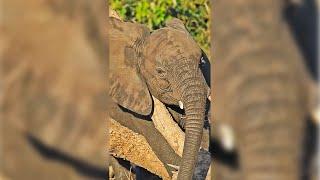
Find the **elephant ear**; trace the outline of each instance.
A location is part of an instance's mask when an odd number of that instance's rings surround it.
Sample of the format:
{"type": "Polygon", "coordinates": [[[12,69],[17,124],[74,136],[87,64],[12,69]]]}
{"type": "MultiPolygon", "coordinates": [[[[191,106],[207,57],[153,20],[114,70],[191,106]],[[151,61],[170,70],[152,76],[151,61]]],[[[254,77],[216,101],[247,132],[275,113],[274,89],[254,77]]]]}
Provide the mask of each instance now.
{"type": "Polygon", "coordinates": [[[141,77],[137,68],[138,61],[141,56],[141,46],[146,38],[149,36],[149,30],[145,26],[128,22],[114,20],[111,24],[110,35],[110,55],[109,88],[109,94],[114,101],[121,106],[129,110],[142,115],[147,115],[151,114],[152,108],[152,99],[147,86],[143,78],[141,77]]]}
{"type": "Polygon", "coordinates": [[[189,34],[187,29],[186,28],[184,24],[180,19],[174,18],[172,19],[167,21],[166,23],[166,27],[168,27],[182,31],[188,34],[189,34]]]}

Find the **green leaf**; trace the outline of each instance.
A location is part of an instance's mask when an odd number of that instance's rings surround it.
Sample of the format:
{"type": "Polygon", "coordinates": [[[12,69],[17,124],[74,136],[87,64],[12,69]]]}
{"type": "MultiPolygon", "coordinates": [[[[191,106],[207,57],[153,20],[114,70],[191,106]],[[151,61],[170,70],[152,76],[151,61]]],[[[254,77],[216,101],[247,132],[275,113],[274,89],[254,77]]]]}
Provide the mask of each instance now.
{"type": "Polygon", "coordinates": [[[184,22],[186,26],[190,33],[204,51],[210,56],[208,53],[210,48],[210,25],[209,27],[210,9],[209,0],[138,0],[109,0],[111,7],[118,12],[123,19],[128,20],[135,21],[140,23],[145,24],[151,29],[155,29],[163,27],[165,23],[168,19],[171,19],[173,15],[175,15],[184,22]]]}

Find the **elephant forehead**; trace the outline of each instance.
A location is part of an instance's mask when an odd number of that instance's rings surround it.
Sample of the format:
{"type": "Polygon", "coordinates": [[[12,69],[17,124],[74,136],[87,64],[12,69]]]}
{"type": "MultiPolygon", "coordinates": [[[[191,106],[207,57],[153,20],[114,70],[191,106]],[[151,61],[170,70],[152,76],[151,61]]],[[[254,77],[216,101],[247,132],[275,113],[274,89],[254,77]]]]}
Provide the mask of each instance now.
{"type": "Polygon", "coordinates": [[[144,49],[147,51],[145,53],[148,59],[154,59],[153,63],[169,63],[177,61],[185,61],[185,59],[191,60],[197,63],[199,62],[201,54],[201,50],[200,48],[190,35],[180,31],[176,30],[172,30],[168,28],[165,28],[154,32],[150,37],[147,43],[148,48],[144,49]]]}
{"type": "Polygon", "coordinates": [[[186,50],[185,51],[185,52],[196,53],[200,53],[200,49],[198,45],[195,41],[190,34],[188,34],[185,32],[177,30],[171,30],[171,29],[167,31],[167,34],[168,40],[171,40],[175,46],[181,47],[186,50]]]}

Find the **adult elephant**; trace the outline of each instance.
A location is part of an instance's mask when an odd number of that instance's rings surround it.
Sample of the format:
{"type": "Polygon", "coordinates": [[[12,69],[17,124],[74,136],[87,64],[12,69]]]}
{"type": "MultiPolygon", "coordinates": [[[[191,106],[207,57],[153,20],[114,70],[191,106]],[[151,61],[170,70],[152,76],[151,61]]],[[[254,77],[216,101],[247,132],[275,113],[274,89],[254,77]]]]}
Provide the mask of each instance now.
{"type": "Polygon", "coordinates": [[[305,121],[308,111],[311,80],[285,23],[283,17],[284,1],[274,0],[265,1],[247,0],[226,1],[217,0],[214,5],[216,14],[215,23],[215,59],[213,80],[215,97],[213,111],[217,131],[225,150],[233,151],[233,159],[229,156],[234,166],[228,166],[216,155],[215,169],[214,174],[218,180],[230,179],[253,180],[269,179],[276,180],[295,180],[300,179],[303,141],[305,121]],[[224,11],[228,6],[228,13],[224,11]]]}
{"type": "Polygon", "coordinates": [[[128,112],[143,119],[148,119],[153,111],[153,104],[152,95],[163,103],[171,105],[178,106],[185,111],[186,117],[186,121],[185,125],[186,133],[184,148],[182,158],[178,175],[178,179],[183,180],[191,179],[192,177],[202,137],[206,102],[209,90],[204,77],[199,67],[201,63],[202,51],[189,34],[180,20],[174,19],[168,22],[165,27],[155,31],[151,34],[145,26],[128,22],[124,22],[116,18],[110,17],[111,28],[109,34],[111,47],[110,48],[110,89],[109,93],[113,101],[125,110],[123,113],[128,112]]]}

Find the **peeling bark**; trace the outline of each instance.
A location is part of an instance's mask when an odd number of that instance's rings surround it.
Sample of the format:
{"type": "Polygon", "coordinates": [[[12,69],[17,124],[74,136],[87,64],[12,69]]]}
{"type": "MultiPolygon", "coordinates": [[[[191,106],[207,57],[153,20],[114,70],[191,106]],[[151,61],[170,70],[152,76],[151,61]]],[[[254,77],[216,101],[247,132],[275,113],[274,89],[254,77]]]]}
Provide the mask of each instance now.
{"type": "MultiPolygon", "coordinates": [[[[154,112],[152,116],[152,119],[156,129],[161,133],[166,140],[174,150],[181,158],[182,155],[183,147],[185,138],[185,134],[181,129],[169,112],[165,105],[159,101],[159,100],[154,97],[153,96],[154,104],[154,112]]],[[[203,129],[203,135],[202,139],[201,146],[203,149],[208,150],[209,146],[209,130],[205,129],[203,129]]]]}
{"type": "MultiPolygon", "coordinates": [[[[148,121],[139,120],[123,112],[122,117],[117,113],[113,116],[122,119],[120,120],[110,119],[109,139],[110,141],[109,147],[111,154],[115,157],[122,158],[148,170],[153,173],[165,179],[170,177],[167,164],[179,165],[175,159],[168,161],[168,158],[163,155],[174,157],[180,152],[180,158],[182,153],[184,140],[184,133],[172,118],[170,114],[163,104],[158,100],[154,98],[155,109],[152,117],[153,121],[152,122],[148,121]],[[168,142],[168,144],[160,143],[164,141],[168,142]],[[154,147],[156,143],[159,147],[154,147]],[[131,120],[136,121],[130,123],[131,120]],[[147,134],[154,134],[151,136],[147,134]]],[[[202,146],[204,149],[208,149],[209,132],[206,130],[203,137],[202,146]]]]}
{"type": "Polygon", "coordinates": [[[152,118],[154,124],[156,129],[161,133],[170,145],[179,156],[182,157],[183,148],[185,137],[184,133],[180,128],[177,123],[173,120],[170,114],[164,105],[157,99],[153,97],[154,103],[154,112],[152,118]]]}
{"type": "Polygon", "coordinates": [[[110,153],[115,157],[122,158],[131,162],[137,165],[145,168],[151,172],[165,179],[169,179],[170,177],[164,165],[155,154],[150,146],[144,137],[121,125],[114,120],[110,118],[110,130],[109,128],[110,136],[110,153]]]}

